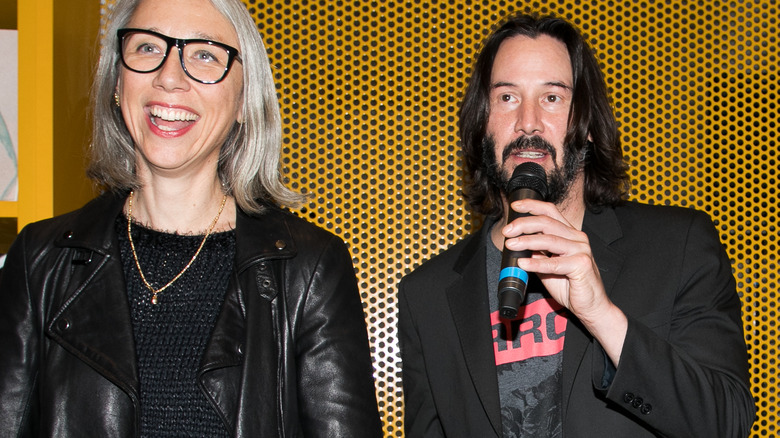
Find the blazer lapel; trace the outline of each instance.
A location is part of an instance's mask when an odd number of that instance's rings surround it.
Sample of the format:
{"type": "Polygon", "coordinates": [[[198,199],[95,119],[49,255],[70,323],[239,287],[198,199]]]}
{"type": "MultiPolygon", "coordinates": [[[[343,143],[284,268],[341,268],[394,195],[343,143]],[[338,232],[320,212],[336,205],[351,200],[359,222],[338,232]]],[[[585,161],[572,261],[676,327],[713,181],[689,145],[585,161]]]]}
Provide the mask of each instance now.
{"type": "Polygon", "coordinates": [[[608,295],[611,295],[613,291],[613,286],[623,265],[626,255],[618,252],[612,249],[611,245],[622,237],[622,229],[613,208],[605,208],[598,214],[590,213],[586,214],[583,227],[584,230],[590,240],[592,254],[599,268],[602,281],[608,295]]]}
{"type": "MultiPolygon", "coordinates": [[[[622,230],[613,209],[606,207],[598,213],[587,211],[583,223],[583,230],[589,238],[592,253],[599,269],[602,282],[608,296],[612,296],[613,286],[624,263],[625,255],[615,251],[609,246],[622,237],[622,230]]],[[[578,372],[590,372],[589,363],[584,360],[588,348],[592,343],[592,338],[576,319],[571,319],[567,329],[564,349],[562,382],[563,394],[563,414],[564,420],[568,409],[568,402],[572,391],[575,378],[578,372]]]]}
{"type": "Polygon", "coordinates": [[[486,224],[480,234],[481,238],[472,240],[465,248],[455,268],[458,278],[446,291],[451,313],[455,324],[466,365],[483,407],[497,436],[502,435],[500,405],[489,314],[489,307],[485,289],[487,282],[485,267],[485,240],[490,224],[486,224]]]}

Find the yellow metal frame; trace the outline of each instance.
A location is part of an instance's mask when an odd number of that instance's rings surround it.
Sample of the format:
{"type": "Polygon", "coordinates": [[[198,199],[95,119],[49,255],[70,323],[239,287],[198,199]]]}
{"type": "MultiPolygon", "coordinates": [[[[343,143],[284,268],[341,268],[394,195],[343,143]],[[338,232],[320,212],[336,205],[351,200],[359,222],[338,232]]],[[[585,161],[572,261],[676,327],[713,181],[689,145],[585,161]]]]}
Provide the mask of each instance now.
{"type": "Polygon", "coordinates": [[[88,43],[96,43],[96,34],[99,27],[99,2],[95,0],[72,0],[66,3],[55,4],[55,0],[17,1],[17,22],[19,51],[18,84],[19,137],[18,144],[18,200],[14,202],[0,202],[0,217],[17,217],[17,228],[21,229],[27,224],[75,209],[94,196],[83,172],[84,152],[88,134],[88,93],[95,52],[88,43]]]}
{"type": "Polygon", "coordinates": [[[19,63],[18,75],[19,93],[19,120],[18,177],[19,183],[18,202],[0,202],[0,217],[16,217],[19,229],[28,223],[53,216],[53,64],[52,60],[53,48],[53,0],[18,1],[19,63]]]}

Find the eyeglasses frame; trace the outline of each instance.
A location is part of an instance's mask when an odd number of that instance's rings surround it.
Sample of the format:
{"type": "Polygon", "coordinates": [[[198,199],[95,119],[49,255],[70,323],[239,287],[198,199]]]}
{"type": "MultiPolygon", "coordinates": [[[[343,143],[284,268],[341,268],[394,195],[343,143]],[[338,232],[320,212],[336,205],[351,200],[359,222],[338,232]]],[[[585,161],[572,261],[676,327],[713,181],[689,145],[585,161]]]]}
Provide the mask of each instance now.
{"type": "Polygon", "coordinates": [[[117,29],[118,46],[119,57],[122,63],[127,69],[137,73],[151,73],[160,69],[165,64],[173,46],[178,49],[180,65],[187,76],[197,82],[205,84],[215,84],[220,82],[225,79],[229,72],[234,60],[243,64],[239,51],[235,48],[226,44],[214,41],[203,39],[184,39],[174,38],[148,29],[130,28],[117,29]],[[213,81],[204,81],[193,77],[184,64],[183,49],[189,43],[204,43],[224,49],[228,54],[228,60],[223,74],[220,79],[213,81]],[[154,69],[147,71],[137,70],[130,67],[127,63],[124,58],[123,42],[126,35],[133,32],[138,32],[152,35],[161,39],[166,42],[167,49],[159,65],[154,69]]]}

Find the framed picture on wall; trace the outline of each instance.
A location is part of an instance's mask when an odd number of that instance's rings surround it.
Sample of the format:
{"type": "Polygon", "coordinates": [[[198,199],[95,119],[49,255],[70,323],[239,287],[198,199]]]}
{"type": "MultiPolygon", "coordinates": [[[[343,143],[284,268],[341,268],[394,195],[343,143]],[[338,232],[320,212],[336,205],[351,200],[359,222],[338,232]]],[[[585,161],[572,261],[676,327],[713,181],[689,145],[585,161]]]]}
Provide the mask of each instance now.
{"type": "Polygon", "coordinates": [[[18,32],[14,30],[0,30],[0,82],[0,201],[16,201],[18,193],[18,175],[17,170],[18,142],[18,32]]]}

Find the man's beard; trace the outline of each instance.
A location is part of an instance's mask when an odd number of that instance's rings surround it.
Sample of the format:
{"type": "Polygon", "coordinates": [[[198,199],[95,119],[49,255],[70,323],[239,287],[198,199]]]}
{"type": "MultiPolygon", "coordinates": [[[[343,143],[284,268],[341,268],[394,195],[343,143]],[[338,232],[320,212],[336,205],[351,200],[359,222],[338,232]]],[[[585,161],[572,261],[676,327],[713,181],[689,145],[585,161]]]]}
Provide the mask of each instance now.
{"type": "Polygon", "coordinates": [[[506,168],[506,163],[510,156],[522,150],[537,150],[547,152],[552,160],[554,168],[547,173],[548,194],[545,201],[558,205],[565,199],[574,181],[582,169],[584,162],[583,154],[573,152],[571,147],[565,145],[563,149],[563,168],[557,164],[557,153],[554,147],[544,139],[538,136],[522,136],[505,146],[502,151],[502,162],[498,163],[495,158],[495,142],[492,136],[487,136],[483,141],[483,162],[489,182],[499,188],[502,194],[507,195],[505,189],[513,170],[506,168]]]}

